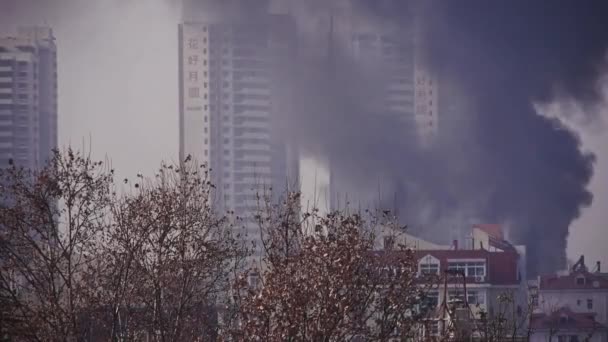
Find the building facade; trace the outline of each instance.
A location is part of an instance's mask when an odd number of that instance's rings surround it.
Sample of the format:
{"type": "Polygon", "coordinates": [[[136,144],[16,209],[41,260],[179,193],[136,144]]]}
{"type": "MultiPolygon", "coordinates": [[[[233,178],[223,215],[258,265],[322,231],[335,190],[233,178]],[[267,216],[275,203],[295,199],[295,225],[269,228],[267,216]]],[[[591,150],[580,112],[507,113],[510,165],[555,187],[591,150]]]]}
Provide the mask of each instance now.
{"type": "Polygon", "coordinates": [[[608,341],[608,278],[600,272],[600,265],[596,265],[596,270],[590,271],[582,258],[567,271],[556,274],[539,276],[534,287],[537,305],[536,312],[532,319],[532,325],[534,329],[532,341],[556,341],[563,342],[593,341],[604,342],[608,341]]]}
{"type": "Polygon", "coordinates": [[[285,110],[290,91],[281,80],[288,71],[288,63],[293,54],[294,26],[289,16],[253,12],[252,17],[243,18],[218,15],[201,21],[185,22],[179,26],[180,128],[180,157],[183,161],[188,155],[199,163],[206,163],[211,170],[211,181],[216,186],[215,203],[219,209],[233,211],[235,215],[241,218],[246,230],[246,235],[254,242],[259,239],[260,233],[253,217],[265,195],[282,195],[289,181],[290,163],[290,152],[276,132],[279,119],[285,110]]]}
{"type": "MultiPolygon", "coordinates": [[[[409,140],[420,148],[428,147],[435,141],[439,127],[439,90],[437,77],[428,66],[419,46],[419,34],[413,18],[408,26],[397,26],[373,20],[356,12],[350,0],[333,2],[333,6],[327,14],[328,56],[329,69],[333,72],[358,74],[352,79],[365,84],[353,92],[363,94],[372,102],[367,110],[369,115],[376,115],[388,125],[401,135],[400,139],[409,140]],[[335,53],[340,53],[339,63],[331,60],[335,53]],[[379,116],[387,116],[386,120],[379,116]],[[346,69],[342,64],[347,64],[346,69]]],[[[386,198],[378,198],[385,194],[393,194],[395,185],[387,182],[379,175],[370,175],[370,184],[352,184],[332,166],[332,159],[319,157],[302,160],[302,170],[308,170],[307,176],[314,179],[302,179],[305,204],[315,203],[324,210],[344,209],[348,205],[372,209],[379,208],[386,198]]]]}
{"type": "Polygon", "coordinates": [[[452,245],[438,245],[413,236],[404,232],[396,232],[388,230],[380,230],[375,243],[377,249],[391,250],[396,245],[405,245],[413,250],[418,266],[418,275],[420,283],[425,292],[424,309],[426,325],[420,334],[435,336],[454,336],[452,329],[466,329],[465,335],[477,338],[483,338],[491,323],[503,318],[508,321],[509,333],[515,328],[517,341],[526,333],[531,312],[528,303],[527,283],[525,277],[525,247],[513,245],[505,239],[500,225],[490,224],[481,224],[472,226],[471,233],[472,243],[459,244],[456,239],[452,245]]]}
{"type": "Polygon", "coordinates": [[[57,122],[58,118],[57,101],[57,54],[54,35],[50,28],[42,27],[26,27],[19,29],[17,35],[0,38],[0,167],[5,167],[12,161],[15,165],[33,169],[41,167],[49,160],[53,149],[57,148],[57,122]]]}

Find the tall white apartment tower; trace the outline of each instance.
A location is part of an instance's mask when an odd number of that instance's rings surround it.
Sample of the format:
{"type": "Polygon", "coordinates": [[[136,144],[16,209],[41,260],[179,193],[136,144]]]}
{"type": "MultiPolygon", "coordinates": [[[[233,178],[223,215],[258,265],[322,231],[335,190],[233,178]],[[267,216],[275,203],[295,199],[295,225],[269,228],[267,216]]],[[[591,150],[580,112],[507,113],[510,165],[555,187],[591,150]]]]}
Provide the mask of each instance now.
{"type": "MultiPolygon", "coordinates": [[[[327,31],[329,38],[328,46],[340,45],[340,50],[348,54],[360,70],[368,75],[374,84],[378,93],[373,98],[379,101],[376,105],[377,115],[392,115],[392,122],[402,122],[402,135],[409,135],[418,142],[422,148],[429,147],[437,136],[439,124],[439,93],[437,76],[428,68],[420,44],[420,35],[413,17],[409,24],[398,26],[393,24],[372,19],[368,16],[360,16],[348,0],[335,3],[329,15],[327,31]]],[[[359,184],[345,184],[342,177],[331,166],[332,160],[307,160],[302,161],[302,170],[309,170],[306,176],[312,178],[310,170],[314,170],[314,180],[303,179],[302,184],[314,184],[303,189],[305,201],[311,202],[310,198],[320,199],[327,203],[319,203],[333,209],[342,209],[347,205],[373,208],[379,205],[380,196],[389,195],[394,191],[391,184],[383,184],[383,179],[369,179],[374,184],[373,188],[366,188],[359,184]]],[[[327,53],[331,60],[331,52],[327,53]]]]}
{"type": "Polygon", "coordinates": [[[351,21],[350,36],[350,45],[354,58],[363,63],[376,63],[378,72],[383,72],[382,78],[384,82],[383,110],[398,116],[411,132],[403,132],[416,134],[423,144],[429,142],[437,132],[438,122],[438,90],[436,78],[427,67],[419,46],[419,36],[413,23],[410,27],[391,27],[381,23],[359,22],[355,20],[351,21]]]}
{"type": "Polygon", "coordinates": [[[17,35],[0,37],[0,167],[6,167],[11,160],[18,166],[34,169],[44,166],[45,162],[50,158],[52,149],[57,148],[57,63],[55,39],[51,29],[46,27],[25,27],[18,29],[17,35]]]}
{"type": "Polygon", "coordinates": [[[215,200],[219,208],[233,211],[243,219],[249,237],[253,240],[259,239],[259,232],[256,224],[252,222],[252,216],[259,207],[258,195],[268,191],[272,187],[273,194],[281,194],[288,182],[290,167],[288,149],[278,136],[278,127],[289,93],[285,83],[280,80],[292,58],[295,29],[289,16],[263,13],[249,13],[248,17],[225,15],[209,16],[185,22],[179,26],[180,144],[180,159],[189,155],[200,163],[205,163],[212,169],[211,177],[216,189],[215,200]]]}

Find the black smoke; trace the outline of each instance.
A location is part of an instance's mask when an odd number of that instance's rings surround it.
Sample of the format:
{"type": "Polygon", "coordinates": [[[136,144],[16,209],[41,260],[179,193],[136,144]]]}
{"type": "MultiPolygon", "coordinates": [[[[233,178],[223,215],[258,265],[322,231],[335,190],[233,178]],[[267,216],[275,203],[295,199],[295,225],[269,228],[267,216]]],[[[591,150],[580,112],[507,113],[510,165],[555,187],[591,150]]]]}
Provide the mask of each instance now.
{"type": "MultiPolygon", "coordinates": [[[[287,83],[296,89],[289,114],[281,117],[283,124],[281,132],[305,154],[315,155],[330,161],[334,183],[340,183],[342,190],[353,195],[348,199],[356,205],[357,200],[375,198],[384,206],[394,208],[415,233],[443,243],[451,239],[454,231],[466,229],[471,222],[496,222],[508,225],[510,239],[528,246],[530,274],[553,271],[566,265],[565,248],[570,225],[593,200],[587,186],[593,174],[594,156],[582,151],[579,137],[559,121],[538,114],[534,105],[566,98],[576,100],[586,108],[594,107],[600,96],[597,85],[608,47],[608,4],[604,1],[487,1],[483,0],[441,1],[386,0],[320,1],[293,1],[290,8],[300,30],[298,59],[293,63],[287,83]],[[440,78],[439,135],[431,146],[421,146],[407,123],[392,113],[380,110],[375,105],[382,96],[383,85],[390,72],[381,64],[362,64],[352,59],[348,50],[348,36],[340,36],[340,16],[346,13],[363,23],[402,31],[404,46],[409,46],[413,31],[421,38],[420,49],[431,70],[440,78]]],[[[268,6],[267,2],[259,1],[258,6],[268,6]]]]}
{"type": "MultiPolygon", "coordinates": [[[[538,114],[534,105],[566,98],[576,100],[589,110],[600,98],[597,82],[606,59],[608,43],[608,3],[601,1],[513,1],[509,2],[468,0],[464,1],[358,1],[352,8],[355,14],[379,25],[393,25],[403,30],[405,40],[414,20],[422,40],[422,49],[429,66],[440,78],[440,127],[438,139],[430,149],[419,146],[389,114],[379,112],[369,105],[381,81],[357,67],[353,70],[342,66],[354,64],[334,52],[331,72],[350,77],[317,77],[300,93],[305,100],[299,117],[290,121],[297,124],[289,131],[303,134],[298,142],[304,149],[311,148],[329,158],[334,175],[349,186],[352,192],[373,191],[378,179],[391,185],[393,190],[379,195],[385,206],[394,207],[415,232],[439,241],[449,240],[451,231],[462,227],[472,220],[508,224],[511,239],[528,246],[530,274],[553,271],[566,266],[565,248],[570,225],[593,200],[587,186],[593,173],[594,155],[582,151],[579,137],[559,121],[538,114]],[[321,108],[311,108],[311,104],[321,104],[321,108]]],[[[321,69],[322,61],[302,61],[321,69]]]]}
{"type": "MultiPolygon", "coordinates": [[[[600,96],[597,81],[606,58],[608,43],[608,23],[605,19],[608,12],[608,4],[604,1],[512,1],[508,2],[467,0],[458,2],[433,1],[406,6],[401,2],[392,2],[386,7],[368,7],[376,15],[399,22],[400,12],[418,11],[424,36],[425,50],[433,68],[440,71],[443,78],[458,87],[469,101],[470,130],[469,147],[479,164],[466,175],[472,182],[470,189],[462,189],[464,199],[472,191],[490,191],[478,211],[484,219],[510,222],[514,240],[528,245],[531,273],[551,271],[565,266],[565,249],[569,226],[580,214],[580,210],[591,203],[592,194],[586,189],[593,172],[594,156],[582,152],[579,138],[558,122],[538,115],[532,105],[566,97],[578,101],[586,108],[594,107],[600,96]]],[[[446,140],[440,149],[455,144],[467,145],[462,139],[446,140]]]]}

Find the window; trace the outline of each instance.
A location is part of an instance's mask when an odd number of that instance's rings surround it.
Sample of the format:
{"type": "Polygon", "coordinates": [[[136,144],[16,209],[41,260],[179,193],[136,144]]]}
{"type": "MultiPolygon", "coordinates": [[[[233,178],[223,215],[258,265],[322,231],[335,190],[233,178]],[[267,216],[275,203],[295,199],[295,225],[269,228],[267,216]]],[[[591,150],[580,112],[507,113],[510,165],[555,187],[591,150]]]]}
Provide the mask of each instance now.
{"type": "Polygon", "coordinates": [[[577,306],[580,306],[581,304],[581,300],[579,299],[577,299],[577,306]]]}
{"type": "Polygon", "coordinates": [[[438,275],[440,271],[440,261],[431,255],[426,255],[426,256],[420,259],[418,264],[419,274],[433,274],[438,275]]]}
{"type": "Polygon", "coordinates": [[[593,308],[593,300],[591,299],[587,299],[587,309],[592,310],[593,308]]]}
{"type": "Polygon", "coordinates": [[[485,267],[485,262],[481,261],[476,261],[474,262],[448,262],[448,270],[463,271],[466,277],[481,277],[485,276],[486,272],[485,267]]]}
{"type": "Polygon", "coordinates": [[[439,274],[439,264],[434,263],[430,264],[426,264],[422,263],[419,266],[420,275],[421,274],[439,274]]]}
{"type": "Polygon", "coordinates": [[[260,286],[260,282],[259,275],[256,273],[251,273],[250,275],[249,273],[248,280],[249,286],[251,286],[253,288],[257,288],[260,286]]]}
{"type": "MultiPolygon", "coordinates": [[[[485,298],[484,293],[477,290],[467,290],[467,303],[470,305],[485,305],[485,298]]],[[[448,292],[448,301],[453,301],[455,300],[464,302],[464,290],[452,290],[448,292]]]]}
{"type": "Polygon", "coordinates": [[[576,278],[576,284],[579,285],[585,285],[585,278],[584,276],[580,276],[576,278]]]}
{"type": "Polygon", "coordinates": [[[188,40],[188,47],[191,49],[198,49],[198,40],[192,38],[188,40]]]}
{"type": "Polygon", "coordinates": [[[580,341],[578,337],[578,335],[559,335],[557,341],[560,342],[578,342],[580,341]]]}
{"type": "Polygon", "coordinates": [[[423,296],[424,303],[427,308],[436,308],[439,304],[439,292],[437,291],[429,291],[423,296]]]}
{"type": "Polygon", "coordinates": [[[393,249],[395,241],[394,237],[392,236],[384,236],[383,241],[383,246],[384,250],[389,250],[393,249]]]}
{"type": "Polygon", "coordinates": [[[437,320],[431,320],[427,321],[427,331],[431,336],[435,336],[439,335],[439,321],[437,320]]]}

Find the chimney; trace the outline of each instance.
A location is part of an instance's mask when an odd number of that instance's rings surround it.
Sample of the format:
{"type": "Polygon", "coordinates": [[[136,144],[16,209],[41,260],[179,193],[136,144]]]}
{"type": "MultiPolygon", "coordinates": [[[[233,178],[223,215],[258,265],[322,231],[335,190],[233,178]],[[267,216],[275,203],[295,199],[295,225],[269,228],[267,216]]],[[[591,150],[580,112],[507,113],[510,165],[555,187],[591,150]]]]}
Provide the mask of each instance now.
{"type": "Polygon", "coordinates": [[[601,262],[599,261],[596,262],[597,273],[601,273],[601,262]]]}
{"type": "Polygon", "coordinates": [[[453,240],[453,246],[454,250],[458,250],[458,240],[454,239],[456,240],[453,240]]]}

